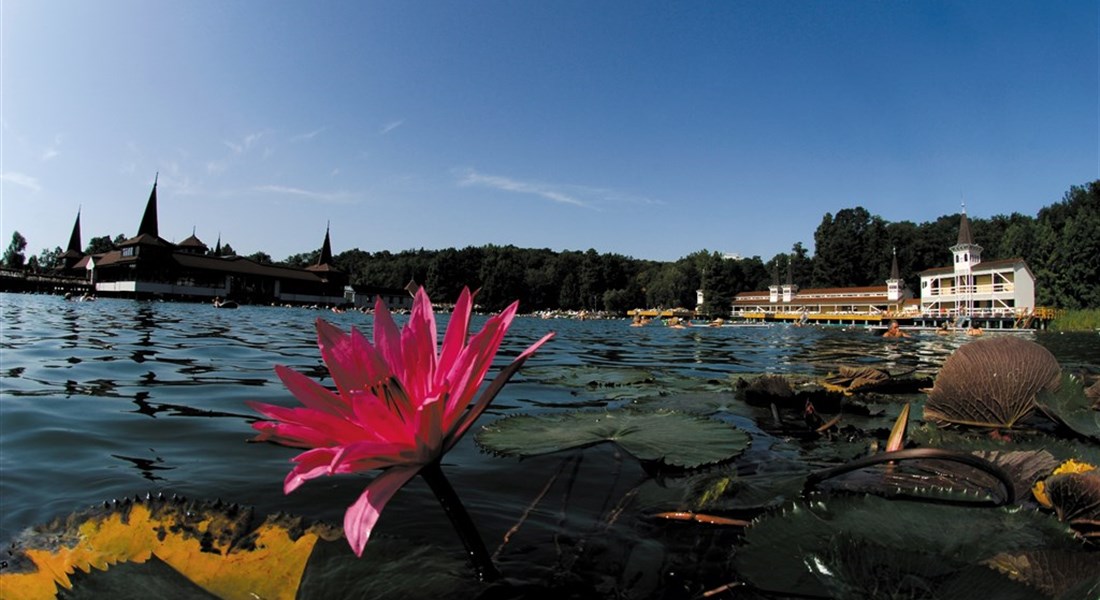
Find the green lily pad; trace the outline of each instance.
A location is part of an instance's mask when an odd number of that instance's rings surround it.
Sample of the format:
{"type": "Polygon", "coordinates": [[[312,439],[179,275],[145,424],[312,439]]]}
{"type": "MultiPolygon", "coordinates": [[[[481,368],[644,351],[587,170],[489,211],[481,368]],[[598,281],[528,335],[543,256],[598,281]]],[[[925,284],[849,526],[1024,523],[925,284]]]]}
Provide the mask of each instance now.
{"type": "Polygon", "coordinates": [[[1092,406],[1093,400],[1086,395],[1084,384],[1079,378],[1064,374],[1058,390],[1041,392],[1036,399],[1037,404],[1047,414],[1079,434],[1090,438],[1096,441],[1100,441],[1100,410],[1095,410],[1092,406]]]}
{"type": "Polygon", "coordinates": [[[1048,435],[1016,431],[1009,434],[1009,439],[1004,438],[996,439],[984,434],[950,428],[939,427],[931,423],[926,423],[918,427],[910,427],[908,434],[910,441],[916,445],[966,451],[1046,450],[1060,462],[1073,459],[1091,464],[1100,464],[1100,449],[1097,445],[1074,439],[1054,438],[1048,435]]]}
{"type": "Polygon", "coordinates": [[[505,456],[530,457],[612,441],[640,461],[655,462],[668,466],[687,469],[723,462],[740,454],[751,442],[748,434],[730,425],[707,418],[670,411],[654,411],[615,410],[611,411],[588,411],[541,415],[523,415],[505,418],[485,426],[474,438],[483,449],[505,456]]]}
{"type": "Polygon", "coordinates": [[[820,501],[799,501],[785,510],[760,519],[745,530],[744,545],[736,549],[734,558],[735,570],[760,589],[781,594],[833,597],[901,597],[924,598],[977,597],[973,594],[951,595],[959,590],[990,589],[982,597],[1030,597],[1019,593],[1015,583],[987,568],[969,574],[974,580],[957,581],[958,572],[969,570],[999,553],[1042,549],[1069,552],[1082,551],[1069,529],[1048,515],[1029,510],[980,508],[888,500],[872,496],[843,496],[820,501]]]}
{"type": "Polygon", "coordinates": [[[486,587],[473,577],[460,552],[444,550],[434,546],[403,539],[380,537],[371,539],[360,558],[349,552],[345,540],[318,543],[302,577],[298,598],[371,599],[435,598],[444,599],[473,598],[486,587]]]}
{"type": "Polygon", "coordinates": [[[1016,580],[1025,583],[1044,595],[1065,600],[1082,600],[1100,597],[1100,553],[1075,553],[1041,550],[1033,550],[1020,553],[1002,553],[986,561],[986,565],[1016,580]]]}

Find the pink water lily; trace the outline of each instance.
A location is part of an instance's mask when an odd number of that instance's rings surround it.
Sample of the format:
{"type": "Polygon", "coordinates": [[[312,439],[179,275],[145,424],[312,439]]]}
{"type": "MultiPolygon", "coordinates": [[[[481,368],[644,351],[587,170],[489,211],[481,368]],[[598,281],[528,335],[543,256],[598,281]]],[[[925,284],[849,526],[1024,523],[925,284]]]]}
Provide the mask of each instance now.
{"type": "Polygon", "coordinates": [[[418,473],[438,472],[439,459],[459,441],[521,364],[554,334],[546,335],[515,358],[473,402],[517,310],[518,301],[487,321],[479,333],[468,335],[473,297],[467,288],[460,295],[440,347],[434,314],[427,294],[422,289],[416,293],[409,321],[399,330],[383,301],[376,301],[373,344],[354,328],[348,334],[323,320],[317,319],[318,345],[337,389],[332,391],[304,375],[283,366],[276,367],[278,376],[304,407],[288,408],[254,401],[249,405],[273,421],[258,421],[252,426],[261,432],[258,439],[308,449],[292,459],[296,464],[284,480],[284,493],[291,493],[306,481],[320,476],[382,469],[345,513],[344,532],[354,552],[360,557],[383,508],[396,492],[418,473]]]}

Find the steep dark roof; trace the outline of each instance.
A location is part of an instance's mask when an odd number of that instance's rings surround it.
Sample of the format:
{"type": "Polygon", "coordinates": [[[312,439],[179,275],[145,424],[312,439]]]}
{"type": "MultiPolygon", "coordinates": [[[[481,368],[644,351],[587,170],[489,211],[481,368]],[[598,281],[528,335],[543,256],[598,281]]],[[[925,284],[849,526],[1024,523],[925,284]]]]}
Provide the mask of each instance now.
{"type": "Polygon", "coordinates": [[[61,256],[63,258],[78,257],[83,256],[81,244],[80,219],[80,212],[79,209],[76,218],[68,244],[67,249],[61,256]]]}
{"type": "Polygon", "coordinates": [[[973,241],[969,225],[967,216],[965,211],[962,211],[961,217],[957,245],[973,245],[973,241]]]}
{"type": "Polygon", "coordinates": [[[890,280],[900,280],[899,270],[897,260],[896,253],[896,249],[893,253],[890,280]]]}
{"type": "Polygon", "coordinates": [[[159,237],[157,213],[157,181],[156,178],[148,200],[147,205],[138,230],[138,238],[142,235],[149,235],[155,237],[159,237]]]}
{"type": "Polygon", "coordinates": [[[315,266],[328,265],[332,263],[332,256],[329,232],[329,228],[327,226],[323,243],[318,260],[315,266]]]}

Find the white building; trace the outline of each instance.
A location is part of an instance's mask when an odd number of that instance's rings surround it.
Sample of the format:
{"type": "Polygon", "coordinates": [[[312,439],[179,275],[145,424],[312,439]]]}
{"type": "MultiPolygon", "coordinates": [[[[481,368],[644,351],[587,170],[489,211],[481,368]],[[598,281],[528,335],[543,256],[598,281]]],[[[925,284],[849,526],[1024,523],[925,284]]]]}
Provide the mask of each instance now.
{"type": "Polygon", "coordinates": [[[920,291],[922,316],[953,317],[957,316],[1015,318],[1030,314],[1035,309],[1035,277],[1022,258],[981,262],[982,247],[973,242],[965,209],[961,219],[958,241],[951,249],[954,259],[953,266],[930,269],[920,273],[921,282],[920,291]]]}
{"type": "Polygon", "coordinates": [[[884,285],[859,287],[799,289],[798,285],[793,283],[788,265],[787,283],[780,285],[778,279],[766,290],[738,293],[731,305],[734,316],[759,319],[768,318],[818,320],[841,316],[845,318],[877,320],[884,316],[916,315],[917,304],[901,280],[895,255],[892,260],[891,275],[884,285]]]}

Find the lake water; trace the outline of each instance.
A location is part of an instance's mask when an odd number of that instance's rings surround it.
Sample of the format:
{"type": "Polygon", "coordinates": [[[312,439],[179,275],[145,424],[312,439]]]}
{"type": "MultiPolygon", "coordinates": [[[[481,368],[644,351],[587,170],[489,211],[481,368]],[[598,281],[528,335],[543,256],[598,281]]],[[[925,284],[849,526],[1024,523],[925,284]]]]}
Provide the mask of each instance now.
{"type": "MultiPolygon", "coordinates": [[[[156,492],[252,505],[261,513],[283,511],[340,524],[344,510],[361,492],[366,475],[314,479],[286,497],[281,486],[295,450],[247,442],[253,435],[247,399],[292,405],[293,399],[274,375],[273,365],[287,365],[329,383],[315,342],[314,321],[319,315],[346,329],[354,325],[370,335],[372,317],[356,313],[332,314],[301,309],[254,307],[218,311],[207,305],[103,299],[88,303],[66,302],[56,296],[1,295],[0,396],[0,540],[11,540],[23,529],[109,499],[156,492]]],[[[909,339],[883,340],[862,329],[820,328],[631,328],[625,320],[578,321],[517,318],[500,353],[510,357],[552,329],[558,336],[537,353],[498,398],[482,422],[513,414],[617,406],[639,395],[690,393],[726,388],[736,374],[761,372],[823,374],[841,365],[868,364],[896,371],[912,369],[931,375],[966,338],[919,335],[909,339]],[[648,383],[617,386],[638,373],[648,373],[648,383]]],[[[532,582],[573,571],[565,563],[589,556],[595,539],[633,549],[630,554],[651,553],[657,580],[631,585],[696,592],[722,580],[723,574],[676,572],[676,561],[661,557],[673,543],[641,517],[630,496],[648,477],[635,461],[607,445],[521,461],[480,452],[470,435],[446,457],[444,467],[493,551],[544,489],[549,490],[499,556],[505,575],[532,582]]],[[[383,514],[375,535],[429,539],[458,551],[458,543],[428,488],[417,478],[398,494],[383,514]]],[[[1100,371],[1100,339],[1094,334],[1066,335],[1023,333],[1051,350],[1062,364],[1100,371]]]]}

